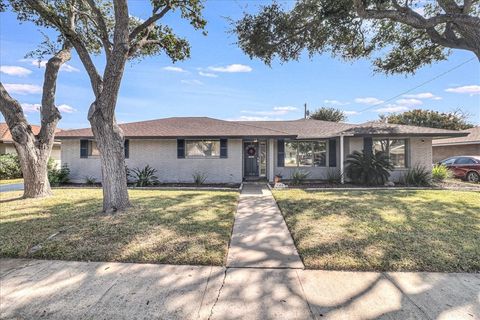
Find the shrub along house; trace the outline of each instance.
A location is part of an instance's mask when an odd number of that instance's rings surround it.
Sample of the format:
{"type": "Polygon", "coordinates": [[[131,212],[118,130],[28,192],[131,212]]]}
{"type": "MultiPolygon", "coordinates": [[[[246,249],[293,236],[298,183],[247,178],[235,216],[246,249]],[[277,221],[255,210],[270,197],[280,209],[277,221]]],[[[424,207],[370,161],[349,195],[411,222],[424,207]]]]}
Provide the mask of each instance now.
{"type": "MultiPolygon", "coordinates": [[[[203,117],[176,117],[163,119],[121,124],[125,137],[125,151],[126,163],[129,168],[149,166],[157,169],[160,182],[193,182],[192,174],[199,171],[207,176],[206,183],[239,183],[246,180],[264,180],[273,181],[276,175],[281,175],[285,179],[289,179],[293,172],[298,169],[309,172],[308,179],[325,180],[333,170],[343,173],[345,156],[356,150],[381,150],[388,153],[395,167],[392,173],[392,180],[398,180],[407,169],[415,165],[430,168],[432,164],[432,139],[462,136],[466,134],[455,131],[380,123],[374,122],[358,125],[305,119],[288,121],[227,121],[203,117]]],[[[62,141],[62,162],[70,167],[72,182],[84,182],[87,175],[101,181],[101,170],[98,150],[90,129],[78,129],[59,132],[56,137],[62,141]]]]}
{"type": "MultiPolygon", "coordinates": [[[[17,154],[14,144],[13,139],[7,124],[5,123],[0,123],[0,155],[7,154],[17,154]]],[[[57,166],[61,166],[61,147],[60,142],[56,138],[52,147],[51,155],[50,157],[56,162],[57,166]]],[[[38,134],[40,131],[40,126],[35,125],[31,125],[32,130],[34,134],[38,134]]],[[[61,130],[57,128],[56,133],[60,132],[61,130]]]]}

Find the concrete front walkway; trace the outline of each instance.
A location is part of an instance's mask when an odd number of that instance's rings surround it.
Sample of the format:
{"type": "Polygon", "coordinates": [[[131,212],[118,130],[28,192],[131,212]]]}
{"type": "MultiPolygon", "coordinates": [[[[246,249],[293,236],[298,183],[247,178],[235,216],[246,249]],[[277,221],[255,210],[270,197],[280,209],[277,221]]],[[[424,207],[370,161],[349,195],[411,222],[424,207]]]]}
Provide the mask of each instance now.
{"type": "Polygon", "coordinates": [[[480,274],[406,273],[346,272],[285,269],[230,268],[203,266],[184,266],[141,264],[0,259],[0,319],[237,319],[440,319],[480,319],[480,274]]]}
{"type": "Polygon", "coordinates": [[[227,259],[227,267],[283,268],[305,268],[298,254],[286,224],[272,194],[266,185],[252,184],[244,184],[235,216],[235,221],[227,259]]]}

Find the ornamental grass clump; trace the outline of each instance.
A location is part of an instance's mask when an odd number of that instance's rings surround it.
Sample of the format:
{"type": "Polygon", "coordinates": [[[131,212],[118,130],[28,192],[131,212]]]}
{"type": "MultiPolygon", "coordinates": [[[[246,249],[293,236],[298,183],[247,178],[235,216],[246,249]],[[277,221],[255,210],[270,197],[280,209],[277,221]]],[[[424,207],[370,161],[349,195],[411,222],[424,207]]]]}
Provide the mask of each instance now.
{"type": "Polygon", "coordinates": [[[453,175],[446,165],[442,164],[437,164],[432,168],[431,177],[432,175],[432,180],[436,182],[442,182],[448,179],[453,177],[453,175]]]}

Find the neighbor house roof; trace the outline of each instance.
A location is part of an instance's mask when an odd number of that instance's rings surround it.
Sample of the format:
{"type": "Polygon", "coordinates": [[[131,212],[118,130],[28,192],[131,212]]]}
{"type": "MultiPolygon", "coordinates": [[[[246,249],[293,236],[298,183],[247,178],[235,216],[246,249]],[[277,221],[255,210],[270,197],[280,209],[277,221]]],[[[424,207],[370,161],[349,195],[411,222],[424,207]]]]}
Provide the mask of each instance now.
{"type": "MultiPolygon", "coordinates": [[[[238,122],[228,121],[204,117],[174,117],[170,118],[160,119],[145,121],[119,124],[126,138],[151,138],[204,137],[285,137],[295,136],[287,132],[253,125],[243,124],[238,122]]],[[[85,138],[94,137],[90,128],[84,129],[80,129],[64,131],[57,136],[60,138],[85,138]]]]}
{"type": "Polygon", "coordinates": [[[406,125],[393,124],[377,121],[372,121],[357,125],[344,131],[343,134],[358,136],[378,135],[391,136],[407,136],[440,137],[462,137],[466,135],[466,133],[459,131],[441,129],[406,125]]]}
{"type": "MultiPolygon", "coordinates": [[[[375,135],[402,136],[415,136],[450,137],[463,136],[467,134],[462,132],[421,127],[387,124],[379,122],[370,122],[358,125],[306,119],[283,121],[228,121],[204,117],[174,117],[170,118],[153,120],[120,124],[125,136],[129,138],[177,138],[210,137],[278,137],[304,139],[327,138],[336,137],[342,134],[352,136],[375,135]]],[[[94,135],[89,127],[84,129],[66,130],[56,135],[57,138],[90,138],[94,135]]]]}
{"type": "Polygon", "coordinates": [[[460,132],[468,134],[468,135],[461,137],[443,139],[433,140],[432,144],[435,146],[455,145],[470,144],[480,144],[480,126],[478,126],[473,128],[465,130],[460,131],[460,132]]]}
{"type": "MultiPolygon", "coordinates": [[[[0,142],[9,143],[13,143],[13,139],[10,131],[8,127],[7,123],[4,123],[0,122],[0,142]]],[[[41,127],[37,125],[30,125],[34,134],[37,135],[40,131],[41,127]]],[[[56,133],[60,132],[62,130],[57,128],[56,133]]]]}

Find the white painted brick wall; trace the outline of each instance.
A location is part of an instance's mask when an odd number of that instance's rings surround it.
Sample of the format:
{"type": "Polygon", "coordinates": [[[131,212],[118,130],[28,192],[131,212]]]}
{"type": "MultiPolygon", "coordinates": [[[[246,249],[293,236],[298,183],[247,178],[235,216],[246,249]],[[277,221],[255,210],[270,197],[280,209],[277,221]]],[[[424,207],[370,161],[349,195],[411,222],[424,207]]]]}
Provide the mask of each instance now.
{"type": "MultiPolygon", "coordinates": [[[[142,168],[147,164],[158,170],[157,175],[161,182],[193,182],[192,175],[196,170],[207,174],[207,183],[240,183],[242,180],[242,141],[239,139],[228,139],[228,158],[224,159],[177,159],[177,145],[176,140],[141,140],[131,139],[129,144],[130,150],[129,159],[126,159],[126,163],[129,168],[133,168],[137,167],[142,168]]],[[[68,164],[71,172],[70,176],[72,182],[80,183],[85,182],[85,176],[92,176],[101,182],[101,170],[99,158],[80,158],[80,140],[62,140],[62,162],[68,164]]]]}

